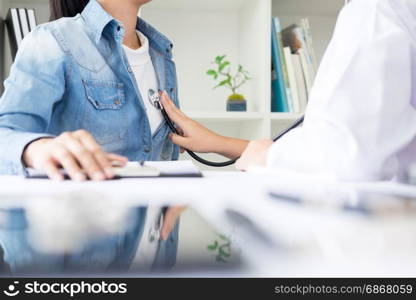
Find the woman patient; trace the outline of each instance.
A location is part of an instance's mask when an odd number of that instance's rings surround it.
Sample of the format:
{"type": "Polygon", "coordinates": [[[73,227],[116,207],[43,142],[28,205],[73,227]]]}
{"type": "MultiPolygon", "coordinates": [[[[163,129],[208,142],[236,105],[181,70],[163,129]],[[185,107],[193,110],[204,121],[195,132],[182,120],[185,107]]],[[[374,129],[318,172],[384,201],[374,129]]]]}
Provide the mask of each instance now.
{"type": "MultiPolygon", "coordinates": [[[[172,58],[172,44],[166,37],[141,19],[137,18],[139,8],[151,0],[50,0],[52,22],[40,25],[26,37],[20,47],[8,78],[5,82],[5,91],[0,100],[0,174],[22,174],[27,166],[44,170],[51,179],[64,180],[59,168],[64,168],[73,180],[84,181],[88,178],[97,181],[113,178],[112,165],[144,160],[174,160],[178,158],[179,149],[168,138],[169,128],[165,125],[159,111],[148,102],[148,90],[166,89],[176,102],[176,73],[172,58]]],[[[132,223],[125,232],[101,239],[92,241],[78,252],[59,256],[52,259],[32,249],[27,240],[27,228],[25,214],[22,210],[2,211],[9,223],[0,225],[0,242],[4,250],[6,261],[14,272],[60,272],[70,269],[74,271],[86,270],[95,272],[113,269],[128,269],[137,251],[140,257],[147,257],[146,266],[171,266],[175,263],[178,237],[177,219],[181,208],[170,208],[166,211],[159,207],[131,211],[132,223]],[[150,243],[144,228],[155,226],[159,223],[160,214],[165,216],[160,234],[161,238],[150,243]]]]}

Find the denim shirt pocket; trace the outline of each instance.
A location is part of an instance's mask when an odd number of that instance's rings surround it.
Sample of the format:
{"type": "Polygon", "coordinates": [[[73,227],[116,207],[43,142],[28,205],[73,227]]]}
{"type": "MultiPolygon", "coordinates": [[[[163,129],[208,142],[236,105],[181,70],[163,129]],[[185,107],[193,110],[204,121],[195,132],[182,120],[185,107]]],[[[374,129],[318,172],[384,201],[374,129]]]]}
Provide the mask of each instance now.
{"type": "Polygon", "coordinates": [[[119,110],[123,105],[125,101],[124,88],[124,84],[111,81],[83,80],[87,98],[89,102],[93,105],[95,109],[100,110],[119,110]]]}
{"type": "Polygon", "coordinates": [[[123,108],[126,100],[125,99],[124,84],[110,80],[82,80],[85,91],[86,99],[84,114],[82,121],[82,126],[94,136],[98,143],[105,147],[107,145],[113,142],[119,141],[127,131],[127,127],[123,121],[123,108]]]}

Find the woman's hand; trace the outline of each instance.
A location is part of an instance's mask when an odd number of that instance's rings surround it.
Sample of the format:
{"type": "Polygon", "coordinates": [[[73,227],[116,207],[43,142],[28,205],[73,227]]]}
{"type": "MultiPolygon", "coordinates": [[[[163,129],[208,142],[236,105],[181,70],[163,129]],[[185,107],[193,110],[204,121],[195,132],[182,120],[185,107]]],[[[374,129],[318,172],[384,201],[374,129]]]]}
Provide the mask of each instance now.
{"type": "Polygon", "coordinates": [[[163,107],[173,122],[179,127],[178,130],[183,135],[179,135],[172,133],[170,136],[172,142],[186,149],[193,151],[202,153],[215,152],[215,145],[221,142],[222,137],[211,131],[199,123],[187,117],[183,112],[178,109],[168,96],[166,92],[162,92],[161,97],[163,107]]]}
{"type": "Polygon", "coordinates": [[[44,170],[51,179],[58,180],[65,179],[59,170],[61,166],[66,170],[71,179],[79,181],[83,181],[89,178],[97,181],[114,178],[114,174],[112,170],[113,163],[120,165],[124,165],[128,162],[126,158],[118,155],[105,153],[94,139],[91,134],[84,130],[72,132],[66,132],[55,138],[46,138],[37,140],[28,145],[23,154],[23,160],[26,166],[42,170],[44,170]]]}
{"type": "Polygon", "coordinates": [[[248,143],[248,141],[230,138],[219,135],[206,128],[201,124],[187,117],[183,112],[178,109],[168,96],[166,92],[161,92],[161,101],[163,107],[173,122],[178,126],[178,130],[182,135],[178,135],[173,133],[169,136],[172,142],[185,149],[196,152],[205,153],[214,152],[231,158],[240,156],[244,150],[248,143]]]}
{"type": "Polygon", "coordinates": [[[263,166],[266,164],[267,152],[273,143],[273,140],[257,140],[255,141],[251,141],[244,152],[241,157],[236,163],[236,168],[240,170],[245,171],[249,168],[253,166],[263,166]]]}
{"type": "Polygon", "coordinates": [[[187,207],[181,206],[175,206],[173,207],[169,207],[166,212],[164,218],[163,224],[160,232],[160,236],[161,240],[167,240],[171,232],[175,226],[179,217],[186,208],[187,207]]]}

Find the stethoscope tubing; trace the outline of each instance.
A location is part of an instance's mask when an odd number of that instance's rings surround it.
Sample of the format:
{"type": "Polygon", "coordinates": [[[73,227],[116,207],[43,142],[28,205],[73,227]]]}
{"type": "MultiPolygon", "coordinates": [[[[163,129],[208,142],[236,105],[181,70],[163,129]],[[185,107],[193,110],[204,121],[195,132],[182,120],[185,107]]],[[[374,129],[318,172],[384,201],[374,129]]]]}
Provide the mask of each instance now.
{"type": "MultiPolygon", "coordinates": [[[[223,162],[212,162],[204,159],[199,156],[192,151],[186,149],[185,151],[195,160],[207,166],[220,168],[221,167],[226,167],[235,164],[236,162],[240,157],[227,161],[223,162]]],[[[280,139],[288,133],[294,129],[300,126],[304,121],[304,114],[302,117],[297,120],[286,129],[274,138],[273,141],[274,142],[278,141],[280,139]]],[[[159,105],[163,116],[167,124],[172,132],[179,135],[179,133],[176,128],[172,121],[163,107],[163,106],[159,105]]]]}

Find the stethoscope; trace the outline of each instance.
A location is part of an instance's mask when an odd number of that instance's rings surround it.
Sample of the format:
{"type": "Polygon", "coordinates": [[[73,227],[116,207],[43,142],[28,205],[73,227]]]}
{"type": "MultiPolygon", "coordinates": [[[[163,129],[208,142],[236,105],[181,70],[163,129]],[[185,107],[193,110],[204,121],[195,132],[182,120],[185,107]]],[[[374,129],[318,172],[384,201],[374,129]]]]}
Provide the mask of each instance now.
{"type": "MultiPolygon", "coordinates": [[[[151,105],[155,107],[156,109],[160,110],[162,114],[164,119],[172,132],[176,134],[180,135],[174,124],[163,107],[161,103],[160,97],[159,93],[152,89],[149,89],[148,94],[148,99],[151,105]]],[[[212,162],[204,159],[197,155],[193,152],[189,150],[185,150],[192,158],[201,163],[208,166],[215,167],[224,167],[229,166],[235,164],[240,157],[227,161],[223,162],[212,162]]],[[[297,120],[272,140],[275,142],[284,136],[289,132],[298,127],[304,122],[304,116],[303,116],[297,120]]]]}

